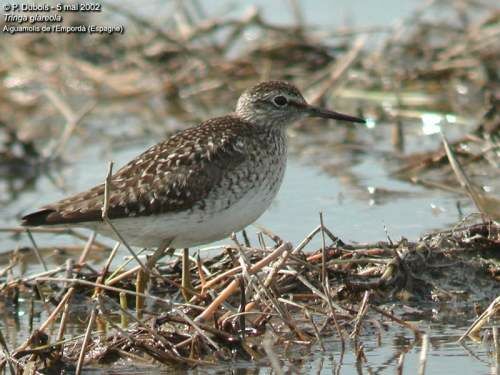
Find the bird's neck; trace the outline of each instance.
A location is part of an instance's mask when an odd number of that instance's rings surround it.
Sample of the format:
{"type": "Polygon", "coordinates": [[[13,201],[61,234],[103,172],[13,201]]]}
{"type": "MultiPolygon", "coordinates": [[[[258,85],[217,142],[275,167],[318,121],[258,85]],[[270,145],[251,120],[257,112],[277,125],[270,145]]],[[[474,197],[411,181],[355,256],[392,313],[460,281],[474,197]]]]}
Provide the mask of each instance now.
{"type": "Polygon", "coordinates": [[[278,116],[270,116],[267,111],[260,111],[257,109],[251,110],[247,110],[239,108],[234,114],[234,115],[243,120],[252,124],[265,128],[281,128],[282,132],[286,126],[290,124],[290,120],[289,122],[288,119],[278,116]]]}
{"type": "Polygon", "coordinates": [[[237,118],[237,119],[249,124],[257,136],[264,142],[271,139],[276,142],[285,143],[286,145],[287,138],[286,133],[287,123],[275,122],[269,122],[267,118],[260,118],[253,116],[243,116],[239,113],[233,113],[229,115],[237,118]]]}

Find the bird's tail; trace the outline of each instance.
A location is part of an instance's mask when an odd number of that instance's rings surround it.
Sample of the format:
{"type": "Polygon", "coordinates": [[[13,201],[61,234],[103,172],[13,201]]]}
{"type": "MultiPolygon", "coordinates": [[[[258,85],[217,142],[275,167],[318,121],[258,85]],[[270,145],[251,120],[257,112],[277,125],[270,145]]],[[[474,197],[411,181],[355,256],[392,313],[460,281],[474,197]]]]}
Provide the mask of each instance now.
{"type": "Polygon", "coordinates": [[[22,217],[21,226],[33,226],[52,225],[56,224],[53,219],[54,214],[58,214],[54,209],[41,209],[37,211],[33,212],[22,217]]]}

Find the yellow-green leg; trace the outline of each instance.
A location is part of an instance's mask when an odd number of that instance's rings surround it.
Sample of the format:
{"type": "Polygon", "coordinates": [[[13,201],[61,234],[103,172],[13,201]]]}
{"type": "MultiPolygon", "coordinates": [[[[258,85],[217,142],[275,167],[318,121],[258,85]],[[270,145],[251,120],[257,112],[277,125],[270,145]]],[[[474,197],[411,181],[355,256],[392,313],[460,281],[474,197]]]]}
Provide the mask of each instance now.
{"type": "Polygon", "coordinates": [[[191,292],[192,288],[190,270],[189,249],[185,248],[184,247],[182,255],[182,280],[181,278],[182,294],[186,301],[189,301],[192,296],[191,292]]]}

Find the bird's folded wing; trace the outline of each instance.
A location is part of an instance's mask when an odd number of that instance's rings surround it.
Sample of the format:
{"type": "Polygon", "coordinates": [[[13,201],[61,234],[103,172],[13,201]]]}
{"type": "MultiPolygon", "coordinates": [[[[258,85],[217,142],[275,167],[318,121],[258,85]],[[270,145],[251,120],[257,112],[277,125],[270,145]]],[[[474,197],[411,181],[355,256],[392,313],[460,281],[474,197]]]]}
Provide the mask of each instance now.
{"type": "MultiPolygon", "coordinates": [[[[214,187],[218,185],[225,173],[229,173],[240,165],[245,159],[245,134],[251,130],[246,128],[252,125],[242,122],[236,125],[233,118],[220,117],[207,122],[198,127],[186,130],[150,148],[123,167],[111,177],[108,217],[111,219],[182,211],[196,205],[202,206],[204,199],[214,187]]],[[[101,184],[89,190],[49,205],[23,217],[23,225],[29,226],[67,224],[101,220],[102,209],[104,201],[104,185],[101,184]]]]}

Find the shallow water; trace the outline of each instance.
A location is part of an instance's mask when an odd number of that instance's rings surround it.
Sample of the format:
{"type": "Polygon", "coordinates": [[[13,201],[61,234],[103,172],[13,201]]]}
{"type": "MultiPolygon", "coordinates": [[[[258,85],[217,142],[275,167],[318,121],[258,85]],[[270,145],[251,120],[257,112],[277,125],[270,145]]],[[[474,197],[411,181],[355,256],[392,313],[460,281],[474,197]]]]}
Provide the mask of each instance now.
{"type": "MultiPolygon", "coordinates": [[[[344,352],[336,335],[322,339],[326,350],[322,351],[318,343],[311,346],[295,346],[293,350],[280,354],[283,370],[287,373],[316,374],[377,374],[396,373],[401,359],[403,374],[417,374],[419,367],[422,347],[410,331],[391,324],[380,331],[367,322],[359,337],[359,341],[364,347],[365,360],[357,361],[353,344],[347,341],[344,352]]],[[[472,322],[475,317],[453,315],[451,305],[448,318],[442,313],[439,318],[421,321],[405,317],[409,321],[416,324],[428,334],[429,340],[426,370],[426,374],[497,374],[499,369],[491,342],[483,343],[466,343],[465,347],[457,343],[458,339],[472,322]]],[[[15,347],[24,342],[28,327],[29,301],[21,299],[17,312],[11,308],[3,309],[0,327],[10,346],[15,347]]],[[[221,362],[214,366],[198,367],[188,371],[193,374],[223,374],[229,372],[236,374],[269,374],[273,372],[264,358],[254,362],[240,360],[221,362]]],[[[105,365],[101,367],[91,366],[85,368],[83,374],[164,374],[185,373],[185,369],[143,366],[129,361],[119,361],[111,369],[105,365]]],[[[86,310],[89,306],[80,306],[81,312],[73,316],[67,326],[67,337],[75,336],[84,332],[86,325],[86,310]]],[[[49,315],[40,302],[35,301],[33,324],[35,328],[45,321],[49,315]]],[[[277,346],[275,351],[282,350],[277,346]]]]}
{"type": "MultiPolygon", "coordinates": [[[[312,163],[318,156],[299,155],[294,136],[291,140],[291,148],[287,170],[281,190],[269,210],[256,222],[256,226],[248,229],[249,234],[255,233],[260,225],[295,243],[303,239],[319,222],[319,213],[323,212],[325,225],[345,241],[368,242],[378,241],[386,238],[386,232],[393,240],[402,237],[414,239],[429,230],[445,227],[456,222],[458,218],[456,203],[460,198],[467,204],[463,197],[437,190],[430,190],[392,177],[384,159],[378,156],[356,151],[356,160],[349,167],[336,170],[336,176],[328,172],[329,168],[352,158],[351,151],[329,151],[323,147],[320,156],[323,161],[312,163]]],[[[21,193],[17,199],[6,206],[2,212],[3,226],[17,226],[19,215],[31,209],[61,198],[68,194],[84,190],[102,182],[106,172],[107,164],[105,160],[115,160],[115,170],[143,150],[153,142],[136,143],[113,151],[103,150],[101,145],[80,145],[80,149],[75,148],[72,156],[74,160],[52,176],[41,175],[32,187],[21,193]],[[63,190],[55,184],[54,177],[62,186],[63,190]]],[[[2,246],[4,250],[18,246],[30,245],[27,238],[13,240],[2,232],[2,246]]],[[[38,234],[37,238],[45,244],[54,240],[60,244],[61,240],[50,235],[38,234]]],[[[324,129],[322,136],[335,135],[339,131],[324,129]]],[[[374,132],[374,130],[360,129],[361,132],[374,132]]],[[[309,147],[315,147],[313,142],[309,147]]]]}
{"type": "MultiPolygon", "coordinates": [[[[387,233],[393,240],[403,236],[414,239],[426,231],[447,226],[456,222],[458,215],[455,206],[457,199],[465,199],[439,190],[430,190],[394,179],[390,173],[393,162],[372,154],[315,147],[315,142],[307,140],[305,149],[292,130],[289,167],[281,191],[271,208],[257,222],[297,245],[319,222],[319,212],[323,212],[326,225],[344,241],[366,242],[384,240],[387,233]],[[348,168],[337,168],[333,174],[330,167],[340,165],[354,158],[355,162],[348,168]],[[386,189],[382,194],[372,189],[386,189]],[[311,146],[316,152],[307,151],[311,146]]],[[[364,371],[374,373],[395,373],[400,353],[407,350],[404,360],[405,373],[415,373],[418,368],[420,349],[411,332],[392,328],[382,336],[381,345],[373,334],[366,334],[360,339],[365,347],[367,363],[357,363],[353,349],[348,347],[340,365],[340,343],[334,338],[326,340],[327,352],[322,352],[318,346],[303,348],[300,358],[294,358],[295,353],[285,356],[284,368],[302,373],[330,373],[339,369],[341,374],[357,374],[364,371]]],[[[457,318],[452,325],[446,322],[416,321],[418,325],[429,334],[431,342],[428,358],[428,374],[464,373],[485,374],[495,372],[493,357],[487,353],[487,346],[480,344],[471,346],[478,360],[455,342],[474,319],[469,316],[457,318]]],[[[73,148],[72,162],[60,170],[66,192],[76,192],[102,181],[106,167],[104,160],[115,160],[117,167],[148,146],[151,142],[134,142],[129,148],[105,149],[96,142],[93,146],[83,145],[73,148]]],[[[16,225],[16,215],[28,209],[59,198],[66,193],[57,188],[52,177],[40,176],[32,188],[22,193],[16,201],[3,209],[4,225],[16,225]]],[[[211,368],[193,369],[193,373],[224,373],[228,371],[244,374],[271,373],[264,360],[258,363],[239,361],[217,365],[211,368]]],[[[5,310],[0,325],[5,332],[7,324],[10,340],[16,335],[18,344],[26,337],[27,321],[27,306],[18,318],[5,310]]],[[[130,368],[131,363],[124,363],[117,369],[96,368],[86,370],[85,373],[173,373],[173,369],[158,369],[130,368]]],[[[51,235],[35,234],[36,241],[44,246],[50,244],[78,243],[75,239],[51,235]]],[[[2,233],[2,250],[9,250],[21,245],[30,245],[25,235],[15,239],[2,233]]],[[[340,137],[343,131],[334,128],[321,131],[322,139],[340,137]]],[[[45,320],[47,313],[43,311],[34,321],[35,327],[45,320]]],[[[27,272],[41,271],[35,260],[28,267],[27,272]]],[[[362,129],[356,130],[368,136],[365,132],[386,132],[383,127],[372,130],[362,129]]],[[[252,241],[256,240],[255,233],[259,228],[248,228],[252,241]]],[[[72,334],[81,333],[85,326],[74,326],[72,334]]],[[[48,257],[61,265],[65,257],[48,257]]],[[[308,247],[312,250],[321,245],[318,240],[308,247]]],[[[123,249],[117,261],[128,254],[123,249]]],[[[201,255],[208,256],[217,249],[201,255]]]]}

